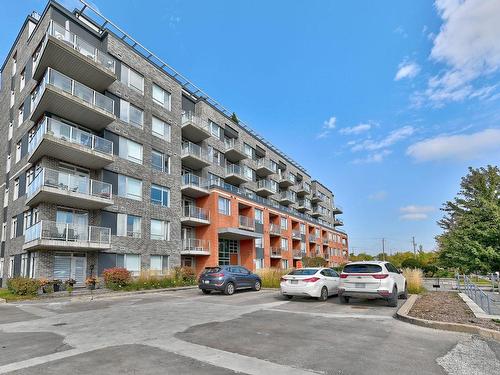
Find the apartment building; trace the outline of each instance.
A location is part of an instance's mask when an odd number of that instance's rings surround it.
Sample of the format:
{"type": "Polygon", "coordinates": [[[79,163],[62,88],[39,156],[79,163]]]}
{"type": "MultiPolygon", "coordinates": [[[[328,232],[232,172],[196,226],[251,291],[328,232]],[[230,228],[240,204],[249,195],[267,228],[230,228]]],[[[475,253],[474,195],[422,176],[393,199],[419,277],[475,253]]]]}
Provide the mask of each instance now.
{"type": "Polygon", "coordinates": [[[234,121],[220,105],[189,82],[92,8],[71,11],[51,0],[42,13],[28,16],[1,69],[0,120],[1,129],[0,192],[3,202],[0,263],[0,275],[4,286],[7,278],[20,275],[64,280],[73,277],[80,285],[88,275],[100,275],[105,268],[122,266],[137,274],[142,270],[153,270],[161,273],[180,265],[195,268],[198,273],[206,266],[221,264],[241,264],[253,270],[270,266],[288,268],[296,265],[306,255],[322,256],[332,265],[346,261],[348,254],[348,236],[337,228],[343,224],[337,215],[342,213],[329,189],[311,177],[306,170],[244,124],[234,121]]]}

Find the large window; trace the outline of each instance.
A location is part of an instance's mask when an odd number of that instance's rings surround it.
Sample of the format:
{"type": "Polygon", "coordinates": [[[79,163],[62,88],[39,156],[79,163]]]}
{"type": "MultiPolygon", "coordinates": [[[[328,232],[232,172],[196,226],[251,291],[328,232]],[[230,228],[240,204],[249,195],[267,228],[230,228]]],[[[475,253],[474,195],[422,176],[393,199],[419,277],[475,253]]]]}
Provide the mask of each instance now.
{"type": "Polygon", "coordinates": [[[169,269],[169,256],[167,255],[151,255],[150,258],[150,270],[158,273],[163,274],[167,273],[169,269]]]}
{"type": "Polygon", "coordinates": [[[133,276],[135,276],[139,275],[141,267],[141,264],[140,255],[136,254],[124,254],[124,266],[127,270],[131,272],[133,276]]]}
{"type": "Polygon", "coordinates": [[[286,238],[281,238],[281,248],[286,251],[287,249],[288,251],[289,246],[288,239],[286,238]]]}
{"type": "Polygon", "coordinates": [[[152,134],[157,137],[161,138],[167,141],[170,141],[171,135],[171,126],[163,121],[153,116],[152,119],[152,134]]]}
{"type": "Polygon", "coordinates": [[[13,217],[11,220],[11,228],[10,234],[11,234],[10,238],[12,239],[16,237],[17,237],[17,217],[13,217]]]}
{"type": "Polygon", "coordinates": [[[170,240],[170,223],[162,220],[151,219],[151,223],[150,238],[153,240],[170,240]]]}
{"type": "Polygon", "coordinates": [[[153,84],[152,94],[154,102],[162,106],[167,110],[171,110],[171,94],[157,85],[153,84]]]}
{"type": "Polygon", "coordinates": [[[157,185],[152,185],[151,188],[151,203],[168,207],[170,206],[170,189],[168,188],[157,185]]]}
{"type": "Polygon", "coordinates": [[[170,173],[170,157],[158,151],[154,150],[152,150],[152,159],[151,157],[152,164],[152,168],[163,172],[170,173]]]}
{"type": "Polygon", "coordinates": [[[144,77],[134,70],[127,66],[122,63],[121,68],[121,75],[120,80],[126,85],[137,90],[142,93],[144,92],[144,77]]]}
{"type": "Polygon", "coordinates": [[[244,144],[244,152],[249,158],[253,158],[254,156],[254,150],[249,144],[245,143],[244,144]]]}
{"type": "Polygon", "coordinates": [[[289,261],[286,259],[282,259],[281,263],[282,267],[282,269],[288,269],[289,267],[289,261]]]}
{"type": "Polygon", "coordinates": [[[120,175],[118,177],[118,194],[119,196],[137,200],[142,200],[142,181],[128,176],[120,175]]]}
{"type": "Polygon", "coordinates": [[[21,256],[21,265],[20,276],[23,277],[27,277],[28,275],[29,270],[28,267],[28,255],[27,253],[23,253],[21,256]]]}
{"type": "Polygon", "coordinates": [[[138,216],[127,214],[120,214],[120,212],[117,216],[117,236],[122,236],[136,238],[141,238],[142,228],[141,223],[142,225],[142,218],[138,216]]]}
{"type": "Polygon", "coordinates": [[[281,229],[286,230],[288,229],[288,221],[286,217],[281,217],[280,222],[281,229]]]}
{"type": "Polygon", "coordinates": [[[142,127],[144,119],[144,115],[143,111],[139,108],[124,100],[120,100],[120,119],[123,121],[135,126],[142,127]]]}
{"type": "Polygon", "coordinates": [[[142,145],[124,137],[119,137],[119,156],[124,159],[140,164],[142,164],[143,160],[143,147],[142,145]]]}
{"type": "Polygon", "coordinates": [[[255,223],[263,224],[263,211],[259,209],[255,209],[255,223]]]}
{"type": "Polygon", "coordinates": [[[242,169],[243,169],[243,173],[246,178],[251,181],[253,181],[255,175],[254,170],[249,167],[245,165],[244,165],[242,169]]]}
{"type": "Polygon", "coordinates": [[[210,120],[209,123],[211,134],[216,137],[220,139],[221,138],[221,134],[222,130],[220,126],[214,122],[210,120]]]}
{"type": "Polygon", "coordinates": [[[228,199],[223,197],[219,197],[218,202],[218,209],[219,213],[229,216],[231,215],[230,202],[230,200],[228,199]]]}

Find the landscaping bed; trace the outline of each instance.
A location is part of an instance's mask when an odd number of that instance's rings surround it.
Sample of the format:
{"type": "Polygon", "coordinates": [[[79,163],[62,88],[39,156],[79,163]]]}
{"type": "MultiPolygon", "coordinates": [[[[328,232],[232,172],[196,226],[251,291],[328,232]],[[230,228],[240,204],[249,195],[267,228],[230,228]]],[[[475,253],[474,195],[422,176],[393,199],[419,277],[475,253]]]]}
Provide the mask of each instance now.
{"type": "Polygon", "coordinates": [[[408,314],[412,317],[434,321],[472,325],[484,328],[500,331],[500,323],[492,320],[476,318],[474,314],[456,292],[428,292],[419,297],[408,314]]]}

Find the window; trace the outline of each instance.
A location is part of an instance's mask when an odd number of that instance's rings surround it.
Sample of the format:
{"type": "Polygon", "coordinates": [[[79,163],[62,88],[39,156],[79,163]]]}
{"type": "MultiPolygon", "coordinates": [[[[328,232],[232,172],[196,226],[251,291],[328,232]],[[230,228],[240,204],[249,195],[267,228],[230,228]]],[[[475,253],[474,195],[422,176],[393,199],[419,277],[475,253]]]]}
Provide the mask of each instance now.
{"type": "Polygon", "coordinates": [[[263,242],[263,238],[261,237],[257,238],[255,238],[255,248],[264,248],[263,242]]]}
{"type": "Polygon", "coordinates": [[[283,217],[281,217],[280,221],[280,225],[282,230],[287,230],[288,226],[288,222],[287,218],[283,217]]]}
{"type": "Polygon", "coordinates": [[[20,75],[20,91],[22,91],[24,89],[26,81],[26,74],[25,69],[23,69],[20,75]]]}
{"type": "Polygon", "coordinates": [[[144,91],[144,77],[137,72],[126,65],[122,64],[121,69],[121,75],[120,79],[124,84],[141,92],[142,94],[144,91]]]}
{"type": "Polygon", "coordinates": [[[11,225],[10,238],[12,239],[16,237],[17,237],[17,217],[15,217],[11,219],[11,225]]]}
{"type": "Polygon", "coordinates": [[[0,257],[0,278],[3,278],[3,274],[4,262],[4,258],[2,257],[0,257]]]}
{"type": "Polygon", "coordinates": [[[259,209],[255,209],[255,223],[263,224],[263,211],[259,209]]]}
{"type": "Polygon", "coordinates": [[[24,106],[21,106],[18,111],[18,127],[23,123],[24,117],[24,106]]]}
{"type": "Polygon", "coordinates": [[[150,258],[150,270],[162,274],[166,273],[169,269],[169,256],[167,255],[151,255],[150,258]]]}
{"type": "Polygon", "coordinates": [[[169,232],[170,227],[170,223],[162,220],[151,219],[151,227],[150,238],[153,240],[170,240],[170,236],[169,232]]]}
{"type": "Polygon", "coordinates": [[[170,111],[171,109],[171,94],[157,85],[153,83],[152,95],[153,97],[154,102],[162,106],[166,109],[170,111]]]}
{"type": "Polygon", "coordinates": [[[35,170],[34,168],[31,168],[26,171],[26,186],[28,186],[32,182],[34,178],[35,170]]]}
{"type": "Polygon", "coordinates": [[[6,187],[4,194],[4,208],[8,206],[9,193],[9,189],[7,188],[6,187]]]}
{"type": "Polygon", "coordinates": [[[282,269],[288,269],[289,267],[289,263],[287,259],[282,259],[281,261],[282,269]]]}
{"type": "Polygon", "coordinates": [[[301,234],[305,234],[306,232],[306,227],[304,223],[300,223],[300,232],[301,234]]]}
{"type": "Polygon", "coordinates": [[[287,246],[289,246],[288,239],[286,238],[281,238],[281,248],[286,251],[289,247],[287,246]]]}
{"type": "Polygon", "coordinates": [[[209,120],[209,124],[210,130],[212,135],[220,139],[221,137],[221,127],[213,121],[209,120]]]}
{"type": "Polygon", "coordinates": [[[152,168],[163,172],[170,173],[170,157],[158,151],[154,150],[152,150],[152,168]]]}
{"type": "Polygon", "coordinates": [[[275,161],[271,160],[270,161],[270,165],[272,170],[276,173],[278,172],[278,165],[275,161]]]}
{"type": "Polygon", "coordinates": [[[211,146],[208,146],[208,152],[209,158],[213,163],[214,164],[221,166],[223,166],[224,162],[224,158],[221,152],[211,146]]]}
{"type": "Polygon", "coordinates": [[[264,267],[264,259],[256,259],[255,262],[255,267],[258,271],[258,269],[263,269],[264,267]]]}
{"type": "Polygon", "coordinates": [[[10,170],[11,166],[11,156],[9,153],[7,156],[6,168],[6,172],[7,174],[10,170]]]}
{"type": "Polygon", "coordinates": [[[212,185],[221,186],[222,182],[222,178],[221,177],[209,172],[208,175],[208,181],[209,185],[212,185]]]}
{"type": "Polygon", "coordinates": [[[120,175],[118,177],[118,194],[119,196],[137,200],[142,200],[142,181],[128,176],[120,175]]]}
{"type": "Polygon", "coordinates": [[[142,164],[143,160],[143,146],[140,144],[123,137],[119,137],[119,156],[124,159],[140,164],[142,164]]]}
{"type": "Polygon", "coordinates": [[[13,90],[11,90],[10,95],[10,107],[13,107],[15,102],[15,91],[13,90]]]}
{"type": "Polygon", "coordinates": [[[37,255],[37,253],[31,253],[30,256],[30,266],[29,277],[32,278],[36,278],[37,274],[36,274],[38,258],[37,255]]]}
{"type": "Polygon", "coordinates": [[[21,153],[22,149],[21,141],[19,141],[16,145],[16,150],[15,161],[16,163],[20,161],[21,157],[21,153]]]}
{"type": "Polygon", "coordinates": [[[143,123],[144,115],[142,110],[137,107],[126,101],[121,99],[120,102],[120,119],[123,121],[135,126],[142,127],[143,123]]]}
{"type": "Polygon", "coordinates": [[[7,224],[5,221],[2,225],[1,242],[6,241],[7,224]]]}
{"type": "Polygon", "coordinates": [[[8,277],[11,278],[14,276],[14,258],[12,255],[9,259],[9,266],[8,273],[8,277]]]}
{"type": "Polygon", "coordinates": [[[219,213],[229,216],[231,215],[230,202],[230,200],[223,197],[219,197],[218,202],[218,209],[219,213]]]}
{"type": "Polygon", "coordinates": [[[153,116],[152,119],[152,134],[167,141],[170,141],[171,133],[171,126],[163,121],[153,116]]]}
{"type": "Polygon", "coordinates": [[[302,241],[300,243],[300,248],[301,252],[305,253],[306,251],[306,243],[302,241]]]}
{"type": "Polygon", "coordinates": [[[124,254],[124,268],[131,272],[133,276],[137,276],[139,274],[140,270],[140,255],[136,254],[124,254]]]}
{"type": "Polygon", "coordinates": [[[138,216],[127,214],[122,214],[118,213],[117,216],[117,236],[122,236],[134,238],[141,238],[142,230],[141,226],[142,224],[142,218],[138,216]]]}
{"type": "Polygon", "coordinates": [[[19,178],[16,178],[14,181],[14,187],[13,196],[13,200],[15,200],[19,198],[19,178]]]}
{"type": "Polygon", "coordinates": [[[16,74],[17,70],[17,52],[13,55],[12,62],[12,77],[16,74]]]}
{"type": "Polygon", "coordinates": [[[168,188],[156,185],[151,185],[151,203],[161,205],[165,207],[169,207],[170,205],[170,189],[168,188]]]}
{"type": "Polygon", "coordinates": [[[27,277],[28,275],[28,255],[27,253],[23,253],[21,256],[21,268],[20,272],[21,272],[20,276],[23,277],[27,277]]]}
{"type": "Polygon", "coordinates": [[[278,190],[278,184],[277,182],[273,180],[269,180],[270,182],[271,189],[275,192],[279,191],[278,190]]]}
{"type": "Polygon", "coordinates": [[[9,123],[8,136],[8,140],[11,140],[13,135],[13,123],[12,121],[10,122],[9,123]]]}
{"type": "Polygon", "coordinates": [[[243,173],[246,178],[251,181],[255,180],[254,179],[254,170],[247,166],[245,164],[242,169],[243,169],[243,173]]]}
{"type": "Polygon", "coordinates": [[[249,158],[253,158],[254,154],[254,150],[251,146],[246,143],[244,143],[244,152],[249,158]]]}

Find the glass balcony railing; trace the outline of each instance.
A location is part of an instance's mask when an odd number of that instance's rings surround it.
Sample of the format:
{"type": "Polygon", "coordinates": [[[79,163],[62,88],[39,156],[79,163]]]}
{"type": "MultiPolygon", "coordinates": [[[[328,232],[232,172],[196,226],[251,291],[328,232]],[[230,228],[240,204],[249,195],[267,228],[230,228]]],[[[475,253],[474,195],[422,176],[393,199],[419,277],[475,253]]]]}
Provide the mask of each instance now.
{"type": "Polygon", "coordinates": [[[113,143],[106,139],[97,136],[85,131],[48,117],[44,117],[34,135],[28,144],[28,152],[30,153],[34,151],[42,140],[45,134],[50,135],[58,139],[66,141],[86,148],[93,151],[97,151],[112,156],[113,154],[113,143]]]}
{"type": "MultiPolygon", "coordinates": [[[[51,20],[47,29],[46,36],[52,36],[55,38],[64,42],[84,56],[97,63],[97,64],[115,74],[116,64],[116,60],[110,55],[102,51],[77,35],[71,32],[61,25],[51,20]]],[[[34,61],[33,71],[35,70],[40,58],[42,54],[40,53],[34,61]]],[[[44,42],[44,45],[47,41],[47,37],[44,42]]]]}
{"type": "Polygon", "coordinates": [[[239,216],[239,226],[245,228],[255,228],[255,224],[254,219],[246,216],[240,215],[239,216]]]}
{"type": "Polygon", "coordinates": [[[184,112],[183,114],[182,112],[181,123],[183,125],[188,124],[188,123],[192,124],[206,132],[210,133],[209,123],[203,120],[199,117],[195,115],[191,112],[184,112]]]}
{"type": "Polygon", "coordinates": [[[288,191],[282,191],[280,195],[281,201],[288,201],[295,202],[296,200],[296,195],[294,192],[288,191]]]}
{"type": "Polygon", "coordinates": [[[259,180],[257,183],[257,188],[260,189],[266,189],[268,190],[276,193],[277,192],[277,188],[276,184],[271,183],[271,181],[269,180],[259,180]]]}
{"type": "Polygon", "coordinates": [[[271,161],[264,158],[260,158],[256,160],[257,167],[260,168],[266,168],[275,173],[277,173],[277,171],[276,164],[272,164],[271,161]]]}
{"type": "Polygon", "coordinates": [[[68,191],[87,195],[91,197],[110,199],[112,198],[112,185],[108,183],[91,179],[85,177],[51,169],[43,168],[28,186],[27,189],[27,197],[30,198],[34,196],[42,187],[48,187],[55,188],[62,191],[68,191]]]}
{"type": "Polygon", "coordinates": [[[182,175],[181,182],[184,187],[188,186],[192,186],[205,189],[208,189],[209,184],[207,180],[199,176],[189,173],[182,175]]]}
{"type": "Polygon", "coordinates": [[[183,217],[196,219],[200,220],[209,221],[209,211],[205,209],[191,205],[190,205],[183,207],[183,217]]]}
{"type": "Polygon", "coordinates": [[[25,244],[35,240],[48,240],[66,242],[78,242],[100,244],[110,244],[111,234],[111,228],[84,225],[70,224],[43,220],[26,229],[25,234],[25,244]]]}
{"type": "Polygon", "coordinates": [[[301,239],[302,235],[300,231],[301,230],[292,230],[292,238],[297,239],[301,239]]]}
{"type": "Polygon", "coordinates": [[[271,247],[270,252],[271,253],[271,257],[281,257],[282,255],[282,250],[281,248],[271,247]]]}
{"type": "Polygon", "coordinates": [[[181,155],[182,156],[193,156],[199,159],[202,159],[208,162],[209,160],[208,156],[208,152],[200,146],[194,143],[190,142],[184,142],[182,146],[181,155]]]}
{"type": "Polygon", "coordinates": [[[281,233],[281,229],[280,225],[276,224],[270,224],[269,227],[269,232],[273,234],[280,235],[281,233]]]}
{"type": "Polygon", "coordinates": [[[298,206],[307,209],[311,210],[312,209],[312,205],[310,201],[306,199],[301,199],[299,200],[298,201],[298,206]]]}
{"type": "Polygon", "coordinates": [[[114,101],[110,98],[80,83],[49,67],[39,85],[32,94],[31,101],[31,109],[34,110],[42,96],[47,85],[51,85],[69,94],[77,97],[88,104],[101,109],[112,115],[115,115],[114,101]]]}
{"type": "Polygon", "coordinates": [[[208,240],[190,238],[188,239],[183,239],[182,242],[182,250],[186,252],[209,252],[210,250],[210,244],[208,240]]]}
{"type": "Polygon", "coordinates": [[[243,178],[245,178],[242,167],[236,164],[228,163],[227,162],[226,169],[226,173],[227,175],[232,174],[240,176],[243,178]]]}

